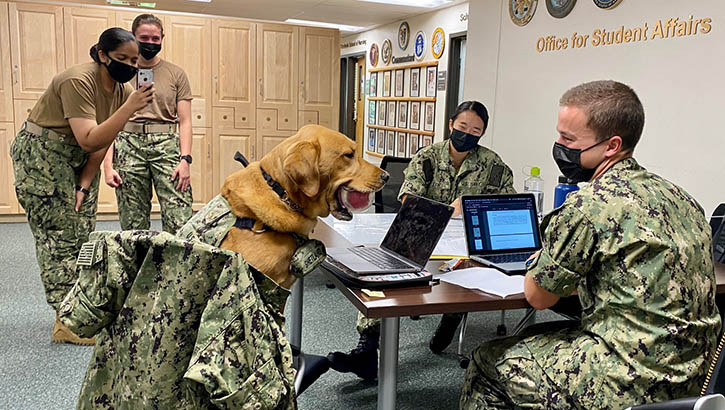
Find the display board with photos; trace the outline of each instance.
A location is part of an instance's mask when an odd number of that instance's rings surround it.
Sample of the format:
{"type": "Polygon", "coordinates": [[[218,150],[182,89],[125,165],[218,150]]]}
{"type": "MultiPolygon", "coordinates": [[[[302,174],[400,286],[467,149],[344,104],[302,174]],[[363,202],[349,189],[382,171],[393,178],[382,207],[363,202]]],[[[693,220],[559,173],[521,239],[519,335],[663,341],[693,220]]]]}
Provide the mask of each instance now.
{"type": "Polygon", "coordinates": [[[421,148],[432,144],[434,138],[437,91],[437,60],[425,63],[393,65],[369,70],[369,88],[367,94],[368,101],[367,106],[368,111],[367,124],[368,138],[365,150],[368,154],[380,157],[386,155],[401,157],[412,157],[421,148]]]}

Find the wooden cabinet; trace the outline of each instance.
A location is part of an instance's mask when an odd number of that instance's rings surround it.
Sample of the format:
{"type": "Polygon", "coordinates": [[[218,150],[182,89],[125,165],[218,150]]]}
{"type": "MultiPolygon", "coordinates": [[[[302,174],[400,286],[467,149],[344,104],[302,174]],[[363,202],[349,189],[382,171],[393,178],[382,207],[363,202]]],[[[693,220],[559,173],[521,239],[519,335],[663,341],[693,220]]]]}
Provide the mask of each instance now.
{"type": "Polygon", "coordinates": [[[189,79],[193,97],[192,106],[192,126],[197,127],[209,127],[211,114],[211,39],[211,19],[171,15],[167,17],[165,30],[168,34],[168,38],[164,42],[166,49],[166,56],[169,61],[183,68],[189,79]]]}
{"type": "Polygon", "coordinates": [[[65,51],[63,27],[62,7],[45,4],[19,3],[9,3],[12,68],[14,73],[13,94],[14,98],[27,99],[38,99],[46,89],[54,76],[65,69],[65,51]]]}
{"type": "Polygon", "coordinates": [[[231,128],[223,129],[219,129],[215,128],[213,135],[213,158],[214,158],[212,191],[211,196],[216,196],[220,191],[226,177],[242,168],[242,164],[234,160],[234,155],[237,151],[241,153],[249,160],[254,157],[254,151],[256,132],[252,129],[235,129],[231,128]]]}
{"type": "Polygon", "coordinates": [[[27,100],[16,99],[14,102],[14,115],[15,129],[19,130],[31,111],[35,104],[37,100],[27,100]]]}
{"type": "Polygon", "coordinates": [[[297,130],[298,112],[298,68],[299,54],[298,43],[299,29],[294,26],[277,24],[259,23],[257,27],[257,108],[272,109],[277,110],[277,130],[297,130]]]}
{"type": "Polygon", "coordinates": [[[330,81],[330,79],[338,77],[340,72],[340,35],[338,30],[322,29],[306,27],[300,27],[299,51],[300,65],[299,107],[300,115],[300,127],[310,123],[316,123],[336,130],[339,122],[339,81],[330,81]]]}
{"type": "Polygon", "coordinates": [[[19,206],[15,194],[14,185],[14,175],[12,163],[9,152],[10,148],[10,144],[14,138],[15,134],[14,127],[12,122],[0,122],[0,157],[3,159],[0,163],[0,214],[15,214],[19,212],[19,206]]]}
{"type": "Polygon", "coordinates": [[[214,86],[213,97],[213,107],[227,107],[232,108],[233,128],[254,128],[255,121],[256,93],[255,95],[256,67],[255,61],[256,53],[256,25],[252,23],[230,20],[214,20],[212,24],[212,65],[214,86]]]}
{"type": "MultiPolygon", "coordinates": [[[[12,83],[13,79],[12,76],[9,34],[8,30],[0,30],[0,122],[14,122],[13,107],[12,83]]],[[[9,23],[8,14],[8,4],[5,2],[0,2],[0,27],[8,27],[9,23]]],[[[0,160],[4,158],[0,156],[0,160]]]]}
{"type": "Polygon", "coordinates": [[[190,168],[191,176],[191,182],[193,197],[193,209],[196,210],[200,209],[211,199],[212,195],[211,187],[212,183],[212,161],[211,157],[212,147],[211,136],[208,128],[194,128],[192,133],[193,137],[192,150],[193,163],[190,168]]]}
{"type": "Polygon", "coordinates": [[[97,43],[100,35],[107,29],[115,26],[115,12],[110,10],[78,7],[64,7],[63,9],[66,67],[71,67],[78,64],[85,63],[93,61],[90,55],[90,48],[97,43]]]}

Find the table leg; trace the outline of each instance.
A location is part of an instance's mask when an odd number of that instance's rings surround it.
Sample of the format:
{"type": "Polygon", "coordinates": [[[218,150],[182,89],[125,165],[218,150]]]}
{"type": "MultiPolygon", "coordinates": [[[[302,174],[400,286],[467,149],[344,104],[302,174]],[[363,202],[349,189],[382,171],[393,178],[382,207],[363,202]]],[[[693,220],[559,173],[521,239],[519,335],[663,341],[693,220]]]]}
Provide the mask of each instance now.
{"type": "Polygon", "coordinates": [[[536,321],[536,309],[532,308],[527,308],[526,314],[517,325],[512,335],[517,335],[524,329],[528,326],[534,324],[536,321]]]}
{"type": "MultiPolygon", "coordinates": [[[[291,308],[290,329],[289,340],[290,344],[299,347],[301,351],[302,316],[303,312],[303,304],[304,282],[304,278],[298,278],[292,288],[291,296],[292,302],[291,308]]],[[[294,356],[294,365],[297,366],[298,357],[294,356]]]]}
{"type": "Polygon", "coordinates": [[[380,361],[378,383],[378,410],[394,410],[396,405],[397,385],[397,381],[400,317],[388,317],[382,319],[380,361]]]}

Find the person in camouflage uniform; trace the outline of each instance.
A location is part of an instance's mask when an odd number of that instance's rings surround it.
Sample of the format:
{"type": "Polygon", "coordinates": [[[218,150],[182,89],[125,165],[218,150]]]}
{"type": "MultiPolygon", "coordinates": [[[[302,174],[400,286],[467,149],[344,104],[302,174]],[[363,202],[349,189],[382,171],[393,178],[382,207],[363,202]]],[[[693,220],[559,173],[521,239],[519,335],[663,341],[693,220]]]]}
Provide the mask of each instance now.
{"type": "MultiPolygon", "coordinates": [[[[450,204],[456,208],[454,215],[460,214],[460,199],[462,195],[477,194],[515,193],[512,171],[495,152],[478,144],[486,128],[489,118],[485,106],[478,101],[468,101],[460,104],[449,121],[450,139],[433,144],[418,151],[404,172],[405,177],[398,196],[399,201],[404,201],[407,194],[413,194],[441,202],[450,204]]],[[[380,319],[366,317],[358,312],[357,330],[360,335],[358,346],[349,353],[333,352],[328,356],[333,369],[343,372],[353,372],[364,379],[374,379],[377,375],[377,352],[380,334],[380,319]]],[[[452,341],[455,331],[462,319],[463,314],[444,314],[430,344],[430,348],[435,354],[443,351],[452,341]]]]}
{"type": "Polygon", "coordinates": [[[632,88],[613,81],[595,81],[572,88],[561,97],[558,127],[559,137],[554,148],[554,157],[564,175],[578,182],[590,180],[588,185],[568,196],[564,204],[542,219],[543,249],[531,259],[525,279],[525,295],[530,304],[537,309],[549,308],[561,297],[577,292],[583,309],[581,322],[545,323],[527,329],[523,335],[487,342],[476,348],[467,371],[460,401],[460,409],[508,409],[512,408],[567,409],[576,408],[619,409],[638,404],[697,395],[706,376],[707,360],[714,351],[722,323],[715,302],[716,285],[713,268],[710,229],[702,208],[683,189],[646,170],[631,156],[644,126],[644,109],[632,88]]]}
{"type": "MultiPolygon", "coordinates": [[[[191,217],[193,200],[190,178],[192,139],[191,110],[192,91],[186,73],[179,67],[158,57],[164,35],[161,20],[150,14],[141,14],[135,18],[132,24],[132,30],[139,42],[140,51],[139,68],[152,69],[154,86],[156,92],[154,101],[130,119],[107,154],[104,164],[107,185],[115,189],[120,222],[122,230],[146,230],[150,228],[152,188],[156,191],[161,210],[162,229],[173,234],[191,217]]],[[[138,83],[134,78],[132,85],[138,83]]]]}
{"type": "MultiPolygon", "coordinates": [[[[134,75],[138,49],[135,39],[131,33],[118,27],[103,32],[90,53],[95,62],[75,66],[55,76],[47,89],[32,109],[11,147],[17,197],[27,216],[30,228],[35,240],[37,258],[48,304],[57,312],[61,302],[76,280],[75,259],[79,249],[95,226],[98,192],[98,170],[107,148],[123,125],[135,111],[145,106],[152,98],[153,90],[134,91],[125,83],[134,75]]],[[[80,339],[56,320],[52,334],[52,341],[58,343],[92,344],[93,340],[80,339]]]]}

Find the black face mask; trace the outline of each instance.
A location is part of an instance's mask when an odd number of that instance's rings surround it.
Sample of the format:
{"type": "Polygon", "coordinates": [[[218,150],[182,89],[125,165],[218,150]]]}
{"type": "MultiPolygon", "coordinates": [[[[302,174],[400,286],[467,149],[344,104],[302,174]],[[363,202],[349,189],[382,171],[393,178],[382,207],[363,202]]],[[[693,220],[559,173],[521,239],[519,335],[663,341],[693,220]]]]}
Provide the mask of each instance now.
{"type": "Polygon", "coordinates": [[[112,79],[119,83],[125,83],[129,81],[137,74],[138,70],[136,67],[123,63],[122,63],[109,57],[108,58],[110,62],[104,65],[108,71],[112,79]]]}
{"type": "Polygon", "coordinates": [[[481,136],[477,136],[472,134],[469,134],[454,128],[450,136],[451,143],[452,143],[454,148],[459,152],[466,152],[471,150],[477,146],[481,136]]]}
{"type": "Polygon", "coordinates": [[[561,144],[555,142],[553,149],[553,157],[563,175],[575,183],[590,181],[596,171],[596,167],[589,169],[584,169],[581,164],[581,153],[589,150],[608,140],[607,138],[583,150],[579,149],[569,148],[561,144]]]}
{"type": "Polygon", "coordinates": [[[145,42],[139,42],[139,50],[141,55],[144,59],[149,60],[153,59],[161,50],[161,45],[153,43],[145,42]]]}

